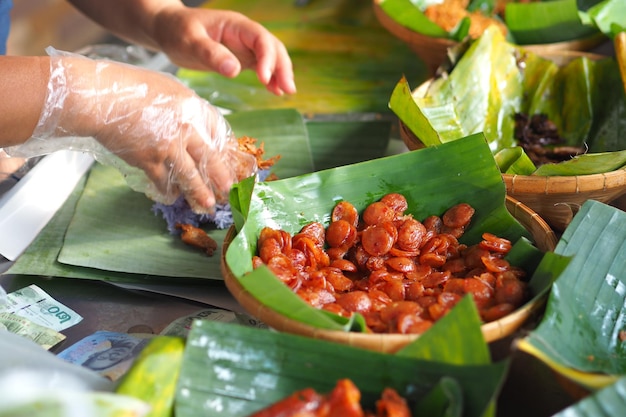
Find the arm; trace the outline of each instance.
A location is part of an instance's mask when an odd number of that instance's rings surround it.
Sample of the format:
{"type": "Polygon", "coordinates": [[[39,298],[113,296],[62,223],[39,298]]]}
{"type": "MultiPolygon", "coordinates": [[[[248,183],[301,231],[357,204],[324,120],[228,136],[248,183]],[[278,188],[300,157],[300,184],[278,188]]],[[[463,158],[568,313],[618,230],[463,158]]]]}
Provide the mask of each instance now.
{"type": "Polygon", "coordinates": [[[243,69],[255,70],[260,81],[272,92],[278,95],[295,93],[292,64],[285,47],[282,42],[260,24],[239,13],[231,11],[187,7],[179,0],[69,0],[75,7],[113,33],[121,38],[154,50],[160,50],[167,54],[171,61],[181,67],[199,70],[215,71],[227,77],[235,77],[243,69]]]}
{"type": "Polygon", "coordinates": [[[50,66],[49,57],[24,57],[0,56],[0,90],[1,94],[0,105],[0,148],[16,145],[24,142],[30,137],[38,121],[45,98],[50,66]]]}
{"type": "Polygon", "coordinates": [[[78,55],[63,53],[47,57],[0,57],[0,144],[11,156],[30,157],[64,149],[84,150],[93,154],[102,162],[116,166],[127,178],[131,187],[162,203],[170,204],[182,194],[197,213],[211,212],[216,202],[226,202],[231,184],[255,172],[256,166],[254,157],[239,151],[237,142],[228,123],[218,110],[170,75],[105,60],[92,60],[78,55]]]}

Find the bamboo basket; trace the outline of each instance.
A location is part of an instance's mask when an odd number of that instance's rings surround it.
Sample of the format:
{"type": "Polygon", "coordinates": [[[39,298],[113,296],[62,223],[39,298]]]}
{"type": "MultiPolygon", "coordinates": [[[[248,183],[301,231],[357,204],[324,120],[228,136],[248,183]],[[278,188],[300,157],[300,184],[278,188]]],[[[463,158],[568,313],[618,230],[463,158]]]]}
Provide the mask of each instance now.
{"type": "MultiPolygon", "coordinates": [[[[249,314],[259,319],[273,329],[286,332],[349,345],[381,352],[394,353],[416,339],[418,335],[360,333],[328,330],[316,328],[281,315],[274,310],[268,305],[263,305],[251,294],[243,288],[238,279],[231,271],[226,262],[225,257],[229,245],[236,235],[235,227],[231,227],[228,231],[224,241],[221,259],[222,272],[226,286],[233,296],[249,314]]],[[[544,252],[553,251],[557,243],[557,237],[547,223],[528,207],[512,198],[506,196],[506,209],[530,232],[537,247],[544,252]]],[[[512,313],[499,320],[481,325],[486,342],[493,342],[511,335],[545,305],[546,295],[527,303],[512,313]]]]}
{"type": "MultiPolygon", "coordinates": [[[[590,199],[609,204],[615,202],[621,197],[626,195],[626,168],[605,173],[579,176],[546,176],[502,174],[508,195],[523,203],[535,212],[549,224],[555,231],[562,232],[567,227],[583,203],[590,199]]],[[[417,150],[424,147],[423,143],[408,129],[404,123],[400,122],[400,135],[409,150],[417,150]]]]}
{"type": "MultiPolygon", "coordinates": [[[[626,168],[605,173],[577,176],[543,176],[502,174],[508,195],[521,202],[537,213],[542,218],[557,232],[563,232],[585,200],[593,199],[608,204],[616,201],[626,194],[626,168]]],[[[591,59],[599,59],[607,57],[595,54],[572,51],[561,51],[544,55],[561,66],[576,57],[585,56],[591,59]]],[[[400,121],[399,129],[400,137],[410,151],[420,149],[425,146],[420,140],[405,124],[400,121]]],[[[417,97],[425,97],[432,79],[427,81],[415,89],[412,94],[417,97]]]]}
{"type": "MultiPolygon", "coordinates": [[[[381,0],[373,0],[373,7],[375,16],[381,25],[391,34],[403,42],[424,61],[430,73],[434,74],[439,66],[446,62],[448,49],[458,45],[458,42],[449,39],[427,36],[403,26],[386,14],[380,5],[381,0]]],[[[587,51],[599,45],[607,39],[603,34],[598,34],[587,38],[546,44],[524,45],[522,46],[529,51],[539,55],[552,54],[556,52],[567,51],[587,51]]]]}

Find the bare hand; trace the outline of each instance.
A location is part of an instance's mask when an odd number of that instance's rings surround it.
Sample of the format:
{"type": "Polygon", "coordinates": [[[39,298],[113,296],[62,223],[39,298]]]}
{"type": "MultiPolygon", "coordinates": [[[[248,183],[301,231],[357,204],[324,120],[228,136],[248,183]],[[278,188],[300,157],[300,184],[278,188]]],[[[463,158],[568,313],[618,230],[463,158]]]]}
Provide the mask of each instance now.
{"type": "Polygon", "coordinates": [[[260,24],[237,12],[229,11],[170,6],[160,10],[153,19],[154,37],[160,48],[176,65],[190,69],[215,71],[227,77],[235,77],[244,69],[251,69],[256,72],[259,80],[266,86],[269,91],[277,95],[296,93],[291,60],[283,43],[260,24]]]}

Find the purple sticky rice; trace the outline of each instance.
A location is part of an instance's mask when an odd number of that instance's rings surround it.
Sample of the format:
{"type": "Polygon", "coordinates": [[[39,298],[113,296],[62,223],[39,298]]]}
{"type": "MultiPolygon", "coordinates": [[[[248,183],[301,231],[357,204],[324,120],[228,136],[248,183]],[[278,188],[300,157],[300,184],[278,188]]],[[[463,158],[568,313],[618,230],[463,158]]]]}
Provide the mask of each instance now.
{"type": "MultiPolygon", "coordinates": [[[[188,224],[197,227],[212,223],[219,229],[228,229],[233,223],[232,211],[229,203],[216,205],[214,214],[198,214],[192,211],[190,206],[185,199],[181,196],[173,204],[169,205],[156,202],[153,205],[151,210],[156,215],[161,214],[167,225],[167,229],[171,235],[179,235],[182,231],[176,227],[176,224],[188,224]]],[[[269,174],[270,170],[260,170],[258,174],[259,181],[263,181],[269,174]]]]}

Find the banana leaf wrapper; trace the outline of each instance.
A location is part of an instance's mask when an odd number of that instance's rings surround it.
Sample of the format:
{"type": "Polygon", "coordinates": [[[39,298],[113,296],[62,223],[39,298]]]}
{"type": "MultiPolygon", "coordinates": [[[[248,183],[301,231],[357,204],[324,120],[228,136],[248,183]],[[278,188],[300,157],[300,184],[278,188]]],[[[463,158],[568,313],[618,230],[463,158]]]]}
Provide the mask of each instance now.
{"type": "Polygon", "coordinates": [[[563,265],[543,263],[545,256],[531,244],[529,232],[512,217],[504,205],[505,187],[483,134],[478,134],[435,147],[323,171],[283,180],[257,184],[247,181],[238,184],[231,192],[231,205],[241,212],[240,222],[236,224],[238,232],[225,253],[225,263],[244,288],[263,305],[271,308],[283,316],[320,328],[335,330],[365,331],[358,314],[348,320],[312,308],[293,293],[266,268],[252,269],[252,257],[256,254],[258,234],[264,225],[294,233],[311,221],[318,221],[327,226],[333,206],[341,200],[351,202],[360,212],[368,205],[391,191],[405,195],[409,205],[408,211],[418,220],[432,214],[440,215],[448,208],[460,202],[467,202],[477,210],[471,224],[460,241],[469,244],[477,243],[486,231],[511,240],[515,245],[513,264],[524,267],[528,272],[534,300],[546,294],[552,281],[560,272],[563,265]]]}
{"type": "MultiPolygon", "coordinates": [[[[86,179],[77,186],[72,195],[36,239],[6,273],[80,278],[119,282],[148,282],[167,281],[175,278],[177,282],[190,284],[208,280],[222,280],[218,252],[211,258],[183,244],[178,238],[167,234],[165,221],[151,212],[152,202],[142,194],[132,191],[117,170],[96,164],[86,179]]],[[[284,178],[313,171],[319,166],[324,167],[345,164],[377,157],[385,152],[389,139],[390,122],[379,120],[360,123],[348,122],[320,121],[307,126],[300,113],[292,109],[240,112],[227,116],[233,130],[237,136],[249,135],[264,143],[266,156],[280,154],[281,158],[275,165],[276,175],[284,178]],[[345,146],[339,153],[337,145],[345,146]]],[[[208,227],[207,231],[221,246],[226,231],[208,227]]]]}
{"type": "Polygon", "coordinates": [[[581,208],[565,231],[554,252],[571,258],[570,263],[554,283],[549,296],[544,316],[537,328],[519,342],[519,348],[533,355],[565,377],[590,390],[602,388],[615,382],[626,373],[626,327],[625,323],[626,309],[625,304],[626,272],[626,213],[614,207],[590,199],[581,208]]]}
{"type": "MultiPolygon", "coordinates": [[[[579,1],[575,0],[555,0],[524,3],[510,2],[506,5],[503,21],[508,30],[507,36],[509,41],[521,45],[529,45],[546,44],[569,41],[590,37],[599,33],[599,27],[606,27],[615,17],[605,12],[609,6],[604,6],[600,0],[579,1]],[[583,11],[596,4],[598,10],[582,19],[580,15],[583,11]]],[[[463,40],[468,33],[467,22],[462,22],[454,29],[448,32],[426,17],[424,11],[432,2],[425,0],[412,1],[408,0],[383,0],[378,3],[386,14],[400,24],[414,31],[428,36],[448,38],[459,41],[463,40]]],[[[474,0],[469,2],[468,11],[482,10],[486,15],[492,15],[496,2],[492,0],[474,0]]],[[[611,9],[619,9],[619,5],[610,5],[611,9]]]]}
{"type": "Polygon", "coordinates": [[[459,55],[448,76],[434,79],[423,85],[414,93],[403,77],[396,86],[390,98],[390,108],[424,145],[431,146],[450,141],[478,132],[484,133],[494,154],[505,152],[509,154],[498,158],[500,162],[507,161],[502,170],[524,175],[585,175],[608,172],[626,166],[626,142],[626,108],[624,90],[614,88],[621,83],[618,65],[613,58],[593,60],[585,56],[560,64],[523,49],[506,41],[499,31],[488,29],[479,39],[469,44],[467,49],[459,55]],[[514,136],[515,121],[513,117],[515,113],[532,114],[542,113],[555,123],[560,134],[566,141],[566,145],[587,147],[588,153],[563,162],[542,167],[538,170],[525,159],[516,163],[510,160],[510,148],[518,145],[514,136]]]}
{"type": "Polygon", "coordinates": [[[481,334],[478,314],[470,298],[466,297],[445,317],[428,331],[429,338],[420,338],[394,355],[378,353],[344,345],[283,333],[199,320],[195,321],[189,334],[178,383],[175,412],[178,417],[205,415],[237,417],[248,415],[304,388],[312,388],[321,393],[330,392],[339,378],[350,378],[361,391],[363,405],[371,410],[384,387],[392,387],[409,400],[409,405],[418,415],[441,416],[494,416],[495,402],[508,369],[508,360],[492,364],[488,348],[481,334]]]}

